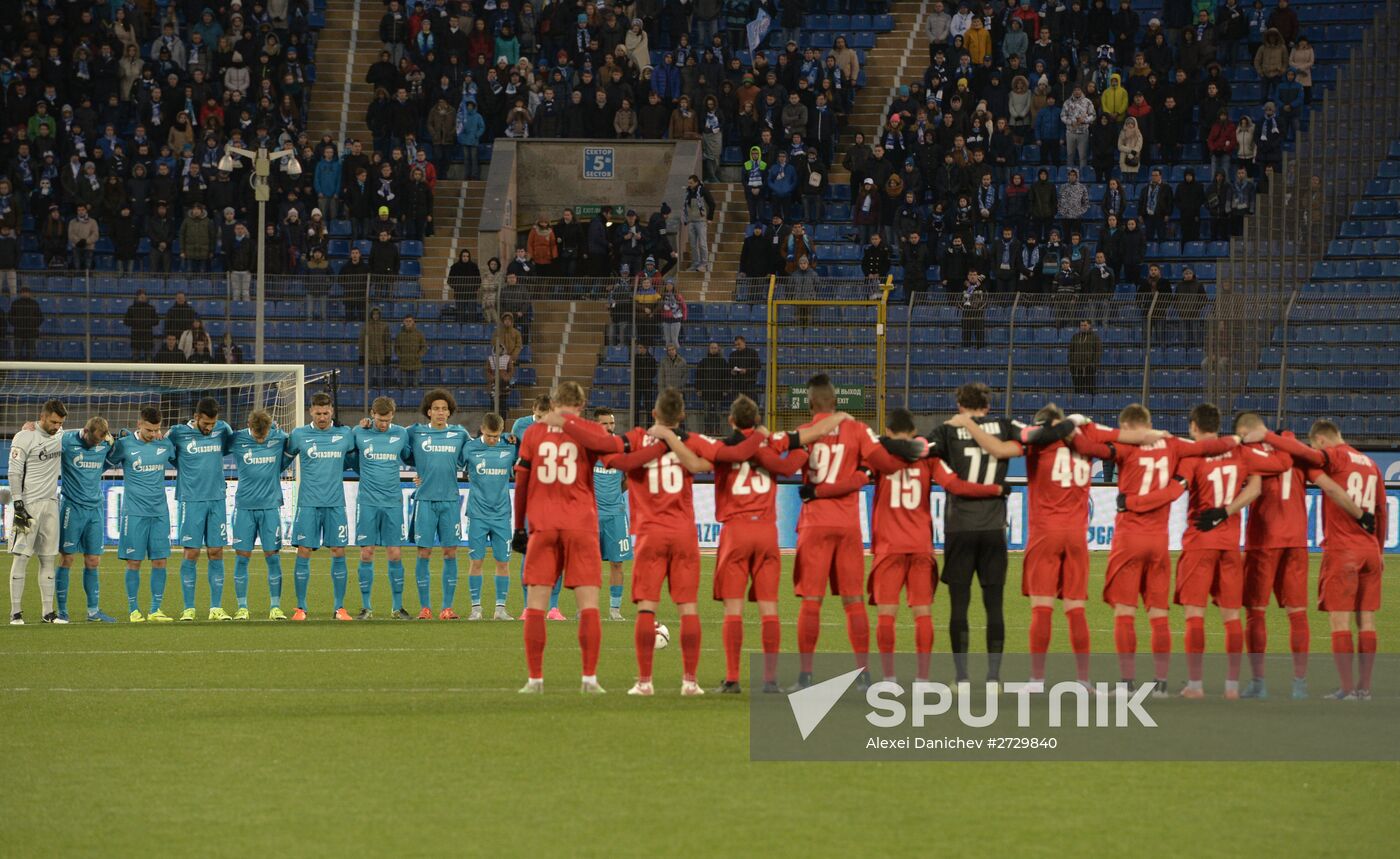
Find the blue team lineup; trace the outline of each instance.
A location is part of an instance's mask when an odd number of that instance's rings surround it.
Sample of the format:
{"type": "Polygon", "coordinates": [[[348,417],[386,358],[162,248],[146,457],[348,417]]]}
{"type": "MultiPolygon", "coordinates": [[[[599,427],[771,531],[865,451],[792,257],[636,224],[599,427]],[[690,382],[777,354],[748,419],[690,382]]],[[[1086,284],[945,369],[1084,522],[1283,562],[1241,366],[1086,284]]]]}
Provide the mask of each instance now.
{"type": "MultiPolygon", "coordinates": [[[[129,623],[249,621],[249,584],[254,552],[261,554],[266,577],[270,621],[371,620],[378,553],[386,560],[393,619],[454,620],[462,529],[460,478],[467,480],[468,620],[481,620],[486,560],[493,562],[494,620],[507,621],[513,530],[510,488],[523,432],[550,408],[547,396],[536,398],[533,414],[516,420],[508,434],[499,414],[486,414],[476,435],[449,420],[458,409],[451,392],[438,388],[425,393],[413,424],[398,423],[399,406],[388,396],[374,399],[368,416],[352,427],[337,422],[331,397],[323,392],[311,396],[306,424],[285,432],[265,410],[251,411],[245,428],[235,429],[220,417],[220,402],[201,397],[188,421],[166,426],[158,406],[143,406],[133,428],[114,428],[101,416],[90,416],[80,429],[65,429],[69,411],[60,399],[44,403],[39,418],[17,433],[11,455],[11,625],[24,625],[22,602],[31,559],[38,558],[43,623],[68,624],[70,579],[75,565],[81,566],[88,622],[116,622],[101,610],[99,567],[105,549],[103,480],[117,474],[122,490],[117,552],[124,565],[129,623]],[[313,551],[329,553],[333,605],[313,609],[307,602],[313,551]],[[349,581],[347,551],[352,540],[359,553],[360,610],[352,615],[345,604],[349,581]],[[295,609],[282,608],[283,544],[295,547],[295,609]],[[169,559],[178,549],[182,605],[178,613],[164,609],[169,559]],[[295,466],[299,478],[291,529],[283,529],[284,477],[295,466]],[[405,550],[412,552],[419,609],[415,615],[404,607],[405,550]],[[234,552],[234,611],[225,609],[225,549],[234,552]],[[345,489],[347,471],[358,478],[352,535],[345,489]],[[236,472],[231,535],[227,508],[226,460],[236,472]],[[207,583],[207,612],[201,617],[199,586],[201,561],[207,583]],[[174,541],[166,475],[173,470],[175,495],[174,541]],[[414,472],[407,513],[404,502],[404,475],[414,472]]],[[[595,472],[603,560],[610,563],[610,618],[622,621],[623,563],[633,557],[621,473],[598,465],[595,472]]],[[[549,619],[565,620],[558,603],[562,580],[551,591],[549,619]]],[[[612,432],[616,419],[603,408],[596,419],[612,432]]]]}

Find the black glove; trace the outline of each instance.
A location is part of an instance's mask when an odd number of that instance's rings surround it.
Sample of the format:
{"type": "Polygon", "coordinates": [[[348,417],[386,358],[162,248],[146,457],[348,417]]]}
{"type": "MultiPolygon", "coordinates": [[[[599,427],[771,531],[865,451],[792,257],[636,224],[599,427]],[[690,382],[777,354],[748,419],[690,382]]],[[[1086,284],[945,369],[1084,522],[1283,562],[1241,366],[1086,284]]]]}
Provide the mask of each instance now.
{"type": "Polygon", "coordinates": [[[528,541],[528,532],[524,528],[519,528],[514,530],[511,542],[512,548],[516,551],[522,553],[526,552],[528,541]]]}
{"type": "Polygon", "coordinates": [[[890,454],[910,462],[914,462],[924,457],[927,451],[927,445],[920,440],[912,439],[897,439],[886,437],[880,437],[880,443],[890,454]]]}
{"type": "Polygon", "coordinates": [[[16,535],[22,535],[28,533],[31,528],[33,520],[32,516],[27,510],[22,500],[16,500],[13,506],[13,530],[16,535]]]}
{"type": "Polygon", "coordinates": [[[1199,531],[1204,532],[1210,531],[1224,522],[1228,519],[1228,514],[1226,508],[1222,507],[1214,507],[1206,510],[1199,514],[1195,521],[1196,526],[1199,531]]]}
{"type": "Polygon", "coordinates": [[[1001,485],[1001,497],[1005,498],[1010,496],[1013,492],[1011,485],[1007,484],[1001,485]]]}
{"type": "MultiPolygon", "coordinates": [[[[1361,527],[1369,534],[1375,534],[1376,530],[1376,522],[1374,514],[1369,511],[1364,511],[1356,520],[1361,527]]],[[[20,509],[19,502],[16,505],[16,521],[18,521],[18,513],[20,509]]]]}
{"type": "Polygon", "coordinates": [[[747,437],[739,430],[735,429],[729,436],[724,439],[724,444],[727,446],[736,446],[745,442],[747,437]]]}
{"type": "Polygon", "coordinates": [[[799,486],[798,491],[799,496],[804,503],[813,500],[815,497],[815,488],[813,485],[804,483],[799,486]]]}
{"type": "Polygon", "coordinates": [[[1128,512],[1127,502],[1127,498],[1123,493],[1119,493],[1116,498],[1116,508],[1118,512],[1128,512]]]}

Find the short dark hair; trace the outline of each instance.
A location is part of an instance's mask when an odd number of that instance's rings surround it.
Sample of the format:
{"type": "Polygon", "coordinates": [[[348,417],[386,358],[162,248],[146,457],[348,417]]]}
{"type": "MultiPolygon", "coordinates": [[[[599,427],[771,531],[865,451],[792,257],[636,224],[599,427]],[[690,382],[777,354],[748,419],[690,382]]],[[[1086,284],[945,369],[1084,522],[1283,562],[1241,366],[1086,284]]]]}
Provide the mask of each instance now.
{"type": "Polygon", "coordinates": [[[656,418],[660,421],[667,423],[679,423],[684,419],[685,411],[684,396],[678,389],[668,387],[660,392],[655,403],[656,418]]]}
{"type": "Polygon", "coordinates": [[[605,406],[599,406],[593,409],[593,416],[595,421],[607,416],[613,416],[614,414],[613,410],[609,407],[605,406]]]}
{"type": "Polygon", "coordinates": [[[213,397],[203,397],[197,402],[194,413],[198,416],[217,418],[220,412],[220,408],[218,403],[213,397]]]}
{"type": "Polygon", "coordinates": [[[420,412],[426,417],[430,409],[436,401],[441,400],[446,401],[449,412],[449,416],[456,413],[457,408],[457,404],[451,392],[443,388],[435,388],[425,393],[420,406],[420,412]]]}
{"type": "Polygon", "coordinates": [[[730,417],[737,429],[748,429],[757,426],[759,417],[757,404],[751,398],[741,394],[734,399],[730,411],[730,417]]]}
{"type": "Polygon", "coordinates": [[[836,404],[836,392],[835,387],[828,375],[824,373],[818,373],[810,378],[807,383],[809,405],[815,411],[830,411],[834,409],[836,404]]]}
{"type": "Polygon", "coordinates": [[[372,401],[371,406],[371,413],[376,415],[391,414],[395,412],[397,407],[395,402],[391,397],[385,396],[379,396],[372,401]]]}
{"type": "Polygon", "coordinates": [[[901,433],[912,432],[916,429],[913,415],[907,408],[895,408],[888,415],[886,419],[887,428],[892,433],[901,433]]]}
{"type": "Polygon", "coordinates": [[[504,420],[500,414],[494,412],[490,412],[485,415],[482,420],[482,425],[483,429],[493,432],[499,432],[504,429],[504,420]]]}
{"type": "Polygon", "coordinates": [[[141,407],[139,414],[140,420],[145,422],[159,425],[162,421],[162,416],[159,408],[151,405],[141,407]]]}
{"type": "Polygon", "coordinates": [[[1195,424],[1201,432],[1218,433],[1221,425],[1221,416],[1220,409],[1213,403],[1200,403],[1191,410],[1189,417],[1190,422],[1195,424]]]}
{"type": "Polygon", "coordinates": [[[955,393],[955,400],[958,406],[972,410],[989,409],[991,401],[991,390],[984,382],[968,382],[958,387],[955,393]]]}
{"type": "Polygon", "coordinates": [[[59,417],[67,417],[67,411],[66,406],[62,400],[56,398],[48,400],[43,404],[41,414],[48,415],[55,415],[59,417]]]}
{"type": "Polygon", "coordinates": [[[323,392],[318,392],[312,396],[310,403],[310,407],[329,406],[333,403],[331,396],[327,393],[323,392]]]}

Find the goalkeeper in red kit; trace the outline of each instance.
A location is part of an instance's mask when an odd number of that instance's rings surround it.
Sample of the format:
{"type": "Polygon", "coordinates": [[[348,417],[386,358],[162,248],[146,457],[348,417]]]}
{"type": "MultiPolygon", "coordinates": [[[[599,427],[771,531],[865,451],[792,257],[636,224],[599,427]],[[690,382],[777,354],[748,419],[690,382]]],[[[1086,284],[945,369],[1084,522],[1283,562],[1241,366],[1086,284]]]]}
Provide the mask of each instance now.
{"type": "Polygon", "coordinates": [[[594,461],[609,453],[629,455],[612,467],[632,466],[664,452],[660,447],[631,451],[627,441],[578,416],[586,402],[580,385],[564,381],[552,392],[550,413],[524,431],[516,467],[515,526],[512,547],[527,554],[523,574],[528,593],[524,618],[524,636],[529,676],[522,693],[543,692],[543,656],[546,643],[545,616],[553,584],[562,577],[564,586],[574,590],[579,610],[579,641],[582,654],[582,692],[598,694],[604,691],[595,679],[601,634],[598,606],[601,572],[597,514],[592,482],[594,461]],[[577,430],[578,423],[593,430],[577,430]]]}
{"type": "Polygon", "coordinates": [[[1377,645],[1375,614],[1380,608],[1386,514],[1383,477],[1375,462],[1346,443],[1336,423],[1319,419],[1309,430],[1309,445],[1269,432],[1264,441],[1290,454],[1306,468],[1306,477],[1322,489],[1323,555],[1319,583],[1319,609],[1328,612],[1334,658],[1341,686],[1331,697],[1338,700],[1368,700],[1377,645]],[[1359,651],[1357,671],[1352,670],[1354,645],[1359,651]],[[1358,638],[1354,644],[1352,626],[1354,618],[1358,638]]]}

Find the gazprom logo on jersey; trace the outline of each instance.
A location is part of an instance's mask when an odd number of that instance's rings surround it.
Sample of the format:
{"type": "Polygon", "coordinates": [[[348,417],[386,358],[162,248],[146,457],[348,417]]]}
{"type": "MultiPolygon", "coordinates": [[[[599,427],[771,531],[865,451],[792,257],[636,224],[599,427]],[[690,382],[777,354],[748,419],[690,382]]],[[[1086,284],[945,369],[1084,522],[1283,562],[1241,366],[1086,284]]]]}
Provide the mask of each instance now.
{"type": "Polygon", "coordinates": [[[282,456],[280,452],[269,454],[259,454],[252,450],[244,451],[241,459],[244,465],[268,465],[276,463],[282,456]]]}
{"type": "Polygon", "coordinates": [[[513,470],[505,468],[488,466],[484,460],[478,460],[474,467],[473,472],[479,475],[486,476],[507,476],[511,474],[513,470]]]}
{"type": "Polygon", "coordinates": [[[311,459],[339,459],[343,458],[343,452],[338,448],[334,448],[327,450],[320,449],[315,444],[311,444],[305,450],[302,455],[311,459]]]}
{"type": "MultiPolygon", "coordinates": [[[[456,453],[458,450],[458,446],[454,444],[442,444],[436,445],[432,443],[431,437],[425,437],[420,444],[420,449],[425,452],[434,453],[456,453]]],[[[452,438],[456,434],[448,434],[447,438],[452,438]]]]}

